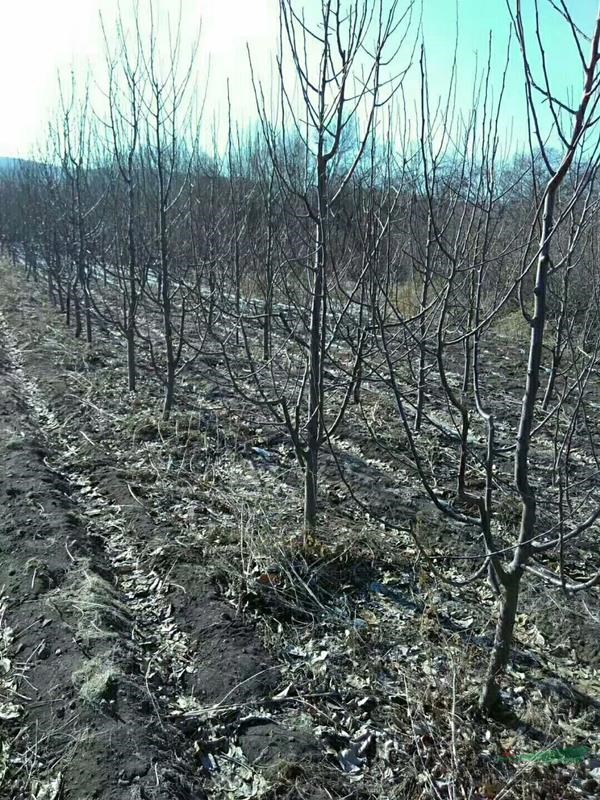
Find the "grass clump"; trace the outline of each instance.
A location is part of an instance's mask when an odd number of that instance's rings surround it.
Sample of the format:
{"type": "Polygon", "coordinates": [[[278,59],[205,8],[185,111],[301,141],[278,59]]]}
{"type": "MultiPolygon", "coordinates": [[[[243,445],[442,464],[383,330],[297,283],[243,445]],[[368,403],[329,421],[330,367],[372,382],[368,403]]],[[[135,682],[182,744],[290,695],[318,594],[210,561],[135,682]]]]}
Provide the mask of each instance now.
{"type": "Polygon", "coordinates": [[[76,639],[87,646],[98,640],[113,639],[124,635],[128,637],[131,631],[133,623],[129,610],[121,600],[118,591],[107,581],[98,575],[84,568],[72,586],[62,591],[60,595],[53,600],[61,615],[69,620],[75,631],[76,639]]]}
{"type": "Polygon", "coordinates": [[[77,687],[80,698],[88,705],[95,707],[108,703],[114,702],[119,679],[119,672],[112,662],[100,657],[86,661],[83,666],[74,672],[72,676],[73,683],[77,687]]]}
{"type": "Polygon", "coordinates": [[[527,342],[531,330],[521,310],[516,310],[507,313],[497,319],[494,326],[495,332],[500,336],[511,342],[516,343],[527,342]]]}

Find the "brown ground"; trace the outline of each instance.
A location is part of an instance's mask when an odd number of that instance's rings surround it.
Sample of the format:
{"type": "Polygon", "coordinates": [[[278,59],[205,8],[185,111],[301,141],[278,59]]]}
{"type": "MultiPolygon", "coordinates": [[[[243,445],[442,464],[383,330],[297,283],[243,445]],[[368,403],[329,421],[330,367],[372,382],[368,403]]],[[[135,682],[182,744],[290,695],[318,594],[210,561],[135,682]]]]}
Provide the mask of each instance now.
{"type": "MultiPolygon", "coordinates": [[[[525,594],[506,696],[513,713],[501,721],[480,720],[473,708],[490,641],[492,598],[485,585],[460,593],[428,584],[408,537],[370,522],[356,511],[331,459],[324,464],[327,544],[301,550],[297,544],[298,482],[290,450],[220,386],[215,388],[205,366],[179,386],[181,409],[167,425],[158,421],[159,392],[149,370],[143,371],[136,399],[123,393],[122,343],[104,333],[91,349],[75,340],[38,290],[4,271],[0,309],[0,585],[5,613],[0,615],[1,800],[47,800],[288,797],[307,798],[559,798],[595,796],[594,761],[565,767],[515,764],[501,755],[581,744],[599,752],[599,626],[580,601],[567,610],[555,595],[532,584],[525,594]]],[[[416,520],[432,543],[459,533],[437,523],[416,484],[380,468],[370,444],[356,434],[350,441],[343,461],[359,492],[369,493],[379,509],[416,520]]],[[[587,599],[596,615],[597,599],[587,599]]]]}
{"type": "Polygon", "coordinates": [[[166,549],[178,530],[134,500],[130,485],[116,460],[96,452],[83,463],[69,452],[69,430],[63,426],[71,418],[74,398],[67,393],[68,375],[59,377],[41,353],[29,350],[22,364],[11,334],[0,337],[0,578],[6,681],[0,684],[0,723],[10,765],[5,773],[0,769],[0,798],[14,800],[31,796],[46,800],[203,798],[216,766],[215,753],[226,758],[231,747],[239,747],[243,778],[229,783],[253,785],[252,761],[284,762],[294,784],[300,762],[309,763],[318,756],[314,739],[291,721],[287,725],[255,710],[266,706],[281,680],[278,668],[253,630],[219,594],[201,562],[203,554],[190,552],[178,563],[158,558],[156,547],[166,549]],[[211,719],[230,716],[234,708],[235,725],[222,725],[227,735],[219,735],[211,719]],[[207,708],[206,722],[201,714],[184,714],[184,698],[194,698],[194,708],[207,708]],[[247,705],[248,713],[236,713],[247,705]]]}

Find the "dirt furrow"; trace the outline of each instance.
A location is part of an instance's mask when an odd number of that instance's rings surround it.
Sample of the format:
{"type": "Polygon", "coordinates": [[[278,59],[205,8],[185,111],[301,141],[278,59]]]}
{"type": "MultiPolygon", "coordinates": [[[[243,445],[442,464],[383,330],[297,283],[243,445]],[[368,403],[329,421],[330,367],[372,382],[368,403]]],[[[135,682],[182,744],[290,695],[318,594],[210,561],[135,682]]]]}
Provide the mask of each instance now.
{"type": "MultiPolygon", "coordinates": [[[[230,795],[251,796],[283,781],[289,789],[300,773],[293,765],[322,759],[311,736],[296,727],[280,704],[273,710],[271,699],[278,689],[279,669],[260,645],[252,627],[239,620],[229,605],[219,598],[208,578],[202,578],[195,561],[171,563],[166,572],[161,556],[177,529],[163,530],[119,475],[118,465],[99,458],[92,469],[77,464],[77,425],[41,390],[45,376],[14,335],[6,319],[0,316],[0,335],[5,392],[0,400],[9,444],[0,454],[7,478],[0,494],[10,505],[8,525],[1,543],[7,554],[0,568],[0,586],[6,583],[10,625],[17,633],[20,677],[33,687],[34,697],[23,703],[20,719],[43,745],[30,744],[26,761],[36,752],[36,762],[30,773],[56,783],[66,800],[84,798],[189,798],[230,795]],[[12,499],[24,493],[40,510],[40,518],[20,515],[24,507],[12,499]],[[49,523],[55,534],[36,533],[49,523]],[[51,487],[39,493],[34,486],[51,487]]],[[[15,799],[23,789],[24,769],[13,769],[15,799]]],[[[14,749],[13,768],[22,750],[14,749]]]]}
{"type": "MultiPolygon", "coordinates": [[[[2,422],[0,513],[3,521],[0,578],[6,605],[5,625],[12,633],[8,659],[18,690],[18,703],[13,705],[12,719],[4,721],[11,728],[14,754],[5,781],[15,799],[33,791],[33,796],[76,798],[201,798],[203,794],[182,757],[189,744],[175,727],[167,725],[161,715],[161,701],[156,699],[161,679],[149,674],[143,644],[147,623],[139,607],[128,599],[126,585],[115,577],[114,562],[106,541],[87,525],[92,506],[83,510],[73,497],[72,475],[65,475],[48,465],[57,422],[15,359],[14,343],[4,326],[0,352],[0,418],[2,422]]],[[[132,578],[142,581],[142,576],[134,571],[132,578]]]]}

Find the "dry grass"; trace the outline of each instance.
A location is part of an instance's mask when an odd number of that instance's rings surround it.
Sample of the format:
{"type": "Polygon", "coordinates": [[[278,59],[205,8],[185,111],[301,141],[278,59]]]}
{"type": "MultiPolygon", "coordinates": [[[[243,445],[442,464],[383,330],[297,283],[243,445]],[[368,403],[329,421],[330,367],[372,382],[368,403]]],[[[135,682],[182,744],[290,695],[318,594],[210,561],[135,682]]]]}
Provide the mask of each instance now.
{"type": "Polygon", "coordinates": [[[96,657],[84,662],[82,667],[74,672],[72,678],[82,700],[91,706],[100,707],[108,703],[114,702],[114,697],[120,676],[119,670],[115,666],[113,662],[103,657],[96,657]]]}
{"type": "Polygon", "coordinates": [[[496,334],[512,343],[520,343],[524,345],[528,343],[531,329],[521,311],[518,309],[499,316],[494,325],[494,330],[496,334]]]}
{"type": "Polygon", "coordinates": [[[75,571],[70,586],[62,587],[59,593],[50,596],[49,600],[64,620],[65,618],[73,628],[77,640],[85,647],[98,640],[111,640],[130,633],[133,623],[128,609],[121,599],[115,587],[84,565],[75,571]]]}
{"type": "MultiPolygon", "coordinates": [[[[542,669],[516,665],[507,678],[507,698],[519,712],[518,719],[480,720],[474,708],[488,649],[492,603],[484,589],[456,593],[419,580],[418,558],[409,541],[356,521],[341,529],[339,519],[324,513],[322,541],[304,544],[296,537],[287,495],[270,495],[271,484],[262,476],[251,485],[237,458],[229,455],[214,466],[215,484],[203,492],[190,464],[180,474],[171,465],[174,445],[180,437],[172,423],[161,431],[151,411],[131,418],[130,439],[137,460],[146,456],[139,448],[140,425],[148,424],[147,434],[160,444],[150,455],[164,480],[144,499],[173,515],[175,507],[181,537],[168,543],[170,561],[189,558],[188,545],[195,542],[207,562],[219,562],[225,593],[239,611],[256,617],[272,650],[282,662],[287,688],[277,707],[306,714],[336,769],[347,770],[352,758],[361,759],[356,796],[399,799],[499,798],[513,800],[542,796],[564,800],[571,795],[560,787],[561,774],[503,760],[503,749],[522,751],[542,749],[561,727],[566,741],[574,736],[591,734],[597,724],[589,713],[574,721],[557,708],[540,702],[536,692],[542,669]],[[548,731],[547,739],[535,740],[535,728],[548,731]],[[243,509],[236,498],[245,496],[243,509]]],[[[130,624],[113,586],[82,571],[63,609],[78,627],[108,638],[130,624]]],[[[519,311],[498,320],[500,334],[518,341],[529,331],[519,311]]],[[[411,283],[398,287],[396,302],[401,314],[411,316],[418,308],[418,299],[411,283]]],[[[106,393],[118,394],[108,374],[107,385],[95,385],[92,400],[101,406],[106,393]]],[[[420,517],[432,539],[447,534],[442,524],[420,517]]],[[[498,511],[502,521],[511,522],[518,510],[509,503],[498,511]]],[[[212,431],[201,435],[211,442],[212,431]]]]}

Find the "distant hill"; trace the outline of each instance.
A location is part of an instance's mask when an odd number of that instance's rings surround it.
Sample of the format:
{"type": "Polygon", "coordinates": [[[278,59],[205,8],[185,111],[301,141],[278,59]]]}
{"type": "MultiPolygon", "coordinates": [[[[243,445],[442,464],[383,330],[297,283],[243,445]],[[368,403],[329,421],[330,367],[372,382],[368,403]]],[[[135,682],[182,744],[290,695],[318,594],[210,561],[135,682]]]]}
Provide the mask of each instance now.
{"type": "Polygon", "coordinates": [[[0,156],[0,174],[12,171],[18,168],[28,167],[35,168],[39,168],[43,166],[40,162],[13,157],[0,156]]]}

